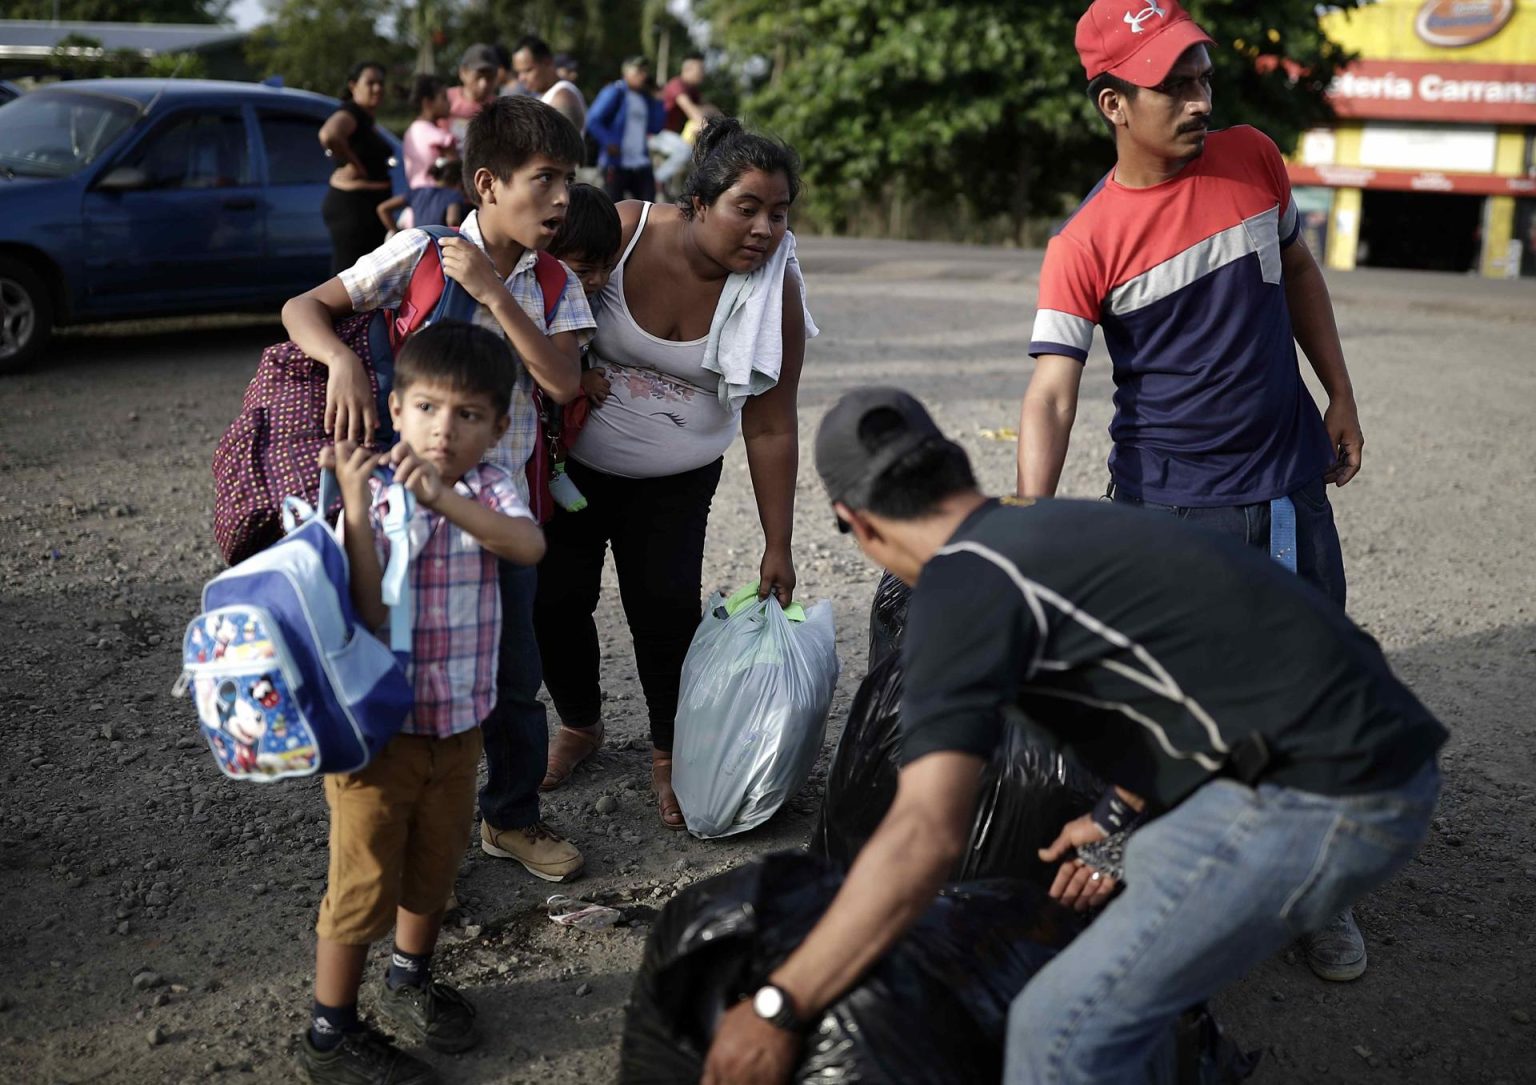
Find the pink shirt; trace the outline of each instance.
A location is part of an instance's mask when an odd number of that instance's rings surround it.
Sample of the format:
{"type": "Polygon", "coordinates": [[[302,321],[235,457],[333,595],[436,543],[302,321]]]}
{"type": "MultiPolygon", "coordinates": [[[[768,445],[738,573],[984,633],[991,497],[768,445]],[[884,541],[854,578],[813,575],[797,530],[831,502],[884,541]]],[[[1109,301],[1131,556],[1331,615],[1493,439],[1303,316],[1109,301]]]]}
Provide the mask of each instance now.
{"type": "Polygon", "coordinates": [[[453,134],[428,121],[417,118],[407,129],[402,140],[406,180],[409,188],[429,187],[433,182],[427,172],[440,156],[455,149],[456,143],[453,134]]]}

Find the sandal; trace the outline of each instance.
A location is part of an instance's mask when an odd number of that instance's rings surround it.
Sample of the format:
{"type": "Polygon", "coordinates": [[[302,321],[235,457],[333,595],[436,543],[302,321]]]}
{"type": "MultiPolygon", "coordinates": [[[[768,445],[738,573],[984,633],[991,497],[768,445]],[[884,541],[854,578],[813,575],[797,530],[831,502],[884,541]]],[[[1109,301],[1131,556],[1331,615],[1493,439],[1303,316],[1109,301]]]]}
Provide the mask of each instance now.
{"type": "Polygon", "coordinates": [[[605,726],[600,722],[592,727],[579,729],[561,725],[558,729],[549,749],[546,773],[539,787],[540,791],[551,791],[565,783],[579,764],[593,754],[602,746],[605,726]]]}
{"type": "Polygon", "coordinates": [[[686,823],[674,790],[671,785],[672,765],[672,758],[670,754],[663,755],[653,750],[652,786],[656,799],[660,819],[665,828],[674,831],[686,829],[686,823]]]}

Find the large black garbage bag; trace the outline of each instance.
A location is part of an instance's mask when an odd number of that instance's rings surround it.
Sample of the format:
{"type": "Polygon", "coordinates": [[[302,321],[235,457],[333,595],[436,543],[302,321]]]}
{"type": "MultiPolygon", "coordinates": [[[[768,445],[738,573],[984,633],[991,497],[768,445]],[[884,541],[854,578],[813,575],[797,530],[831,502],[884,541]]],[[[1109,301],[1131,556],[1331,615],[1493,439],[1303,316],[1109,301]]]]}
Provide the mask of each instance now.
{"type": "MultiPolygon", "coordinates": [[[[1008,1006],[1027,981],[1081,929],[1078,917],[1047,900],[1039,889],[1021,882],[995,881],[952,886],[939,896],[916,925],[854,988],[825,1012],[810,1033],[793,1080],[806,1085],[873,1085],[920,1082],[926,1085],[968,1085],[1001,1081],[1008,1006]]],[[[799,943],[827,907],[842,882],[840,871],[801,853],[779,853],[688,888],[663,910],[650,936],[628,1007],[620,1055],[620,1085],[671,1085],[697,1081],[720,1015],[758,986],[799,943]]],[[[1166,1066],[1164,1080],[1209,1085],[1243,1080],[1250,1067],[1202,1008],[1179,1022],[1175,1066],[1166,1066]]]]}
{"type": "MultiPolygon", "coordinates": [[[[1044,738],[1017,715],[1008,720],[1004,740],[986,768],[967,853],[952,876],[957,882],[1000,877],[1023,879],[1042,887],[1049,886],[1057,868],[1039,861],[1036,850],[1052,842],[1066,822],[1090,810],[1105,787],[1096,777],[1046,745],[1044,738]]],[[[884,816],[895,795],[901,742],[899,710],[902,676],[899,655],[890,654],[875,665],[858,690],[829,772],[820,817],[811,839],[811,850],[847,868],[884,816]]]]}
{"type": "MultiPolygon", "coordinates": [[[[823,1084],[922,1081],[936,1085],[1000,1081],[1007,1008],[1013,997],[1078,929],[1078,919],[1026,885],[999,883],[956,887],[939,897],[905,939],[824,1015],[808,1038],[795,1081],[823,1084]]],[[[621,1049],[620,1082],[626,1085],[696,1082],[719,1016],[762,982],[808,933],[841,885],[842,873],[807,855],[780,852],[689,888],[664,909],[650,936],[629,1006],[621,1049]]]]}
{"type": "Polygon", "coordinates": [[[871,605],[867,671],[872,672],[879,663],[888,656],[898,654],[904,631],[911,589],[893,574],[884,571],[871,605]]]}

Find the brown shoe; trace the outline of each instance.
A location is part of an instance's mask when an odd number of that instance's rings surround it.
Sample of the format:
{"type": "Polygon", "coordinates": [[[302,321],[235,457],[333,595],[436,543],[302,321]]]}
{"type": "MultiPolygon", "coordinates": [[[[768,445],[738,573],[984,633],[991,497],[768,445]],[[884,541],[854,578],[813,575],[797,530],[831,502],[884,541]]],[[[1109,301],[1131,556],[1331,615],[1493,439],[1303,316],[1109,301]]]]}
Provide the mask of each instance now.
{"type": "Polygon", "coordinates": [[[556,833],[542,820],[528,827],[497,830],[482,820],[481,829],[482,850],[489,856],[517,860],[534,876],[549,882],[565,882],[577,878],[584,866],[583,856],[575,846],[556,833]]]}
{"type": "Polygon", "coordinates": [[[546,773],[539,789],[543,791],[553,790],[566,782],[577,765],[597,751],[602,745],[604,734],[604,725],[600,722],[590,728],[573,728],[561,725],[558,729],[549,749],[546,773]]]}

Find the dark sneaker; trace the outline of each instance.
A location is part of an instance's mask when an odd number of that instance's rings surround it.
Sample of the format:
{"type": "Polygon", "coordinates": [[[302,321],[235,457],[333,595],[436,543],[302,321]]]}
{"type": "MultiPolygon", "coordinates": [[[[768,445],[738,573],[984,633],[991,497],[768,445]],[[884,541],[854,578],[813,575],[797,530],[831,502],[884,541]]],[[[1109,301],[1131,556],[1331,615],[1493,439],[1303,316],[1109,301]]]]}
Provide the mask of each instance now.
{"type": "Polygon", "coordinates": [[[479,1037],[474,1023],[476,1008],[452,986],[434,981],[422,987],[405,984],[392,990],[385,984],[376,1004],[377,1014],[403,1042],[423,1044],[436,1051],[451,1053],[467,1050],[478,1043],[479,1037]]]}
{"type": "Polygon", "coordinates": [[[312,1045],[307,1029],[301,1037],[295,1060],[304,1078],[317,1085],[439,1085],[440,1078],[431,1066],[400,1050],[386,1038],[370,1027],[366,1027],[346,1034],[339,1046],[330,1051],[321,1051],[312,1045]]]}
{"type": "Polygon", "coordinates": [[[1367,954],[1363,939],[1349,907],[1335,916],[1321,929],[1303,937],[1302,943],[1308,965],[1316,975],[1325,980],[1336,982],[1350,982],[1364,973],[1367,965],[1367,954]]]}

